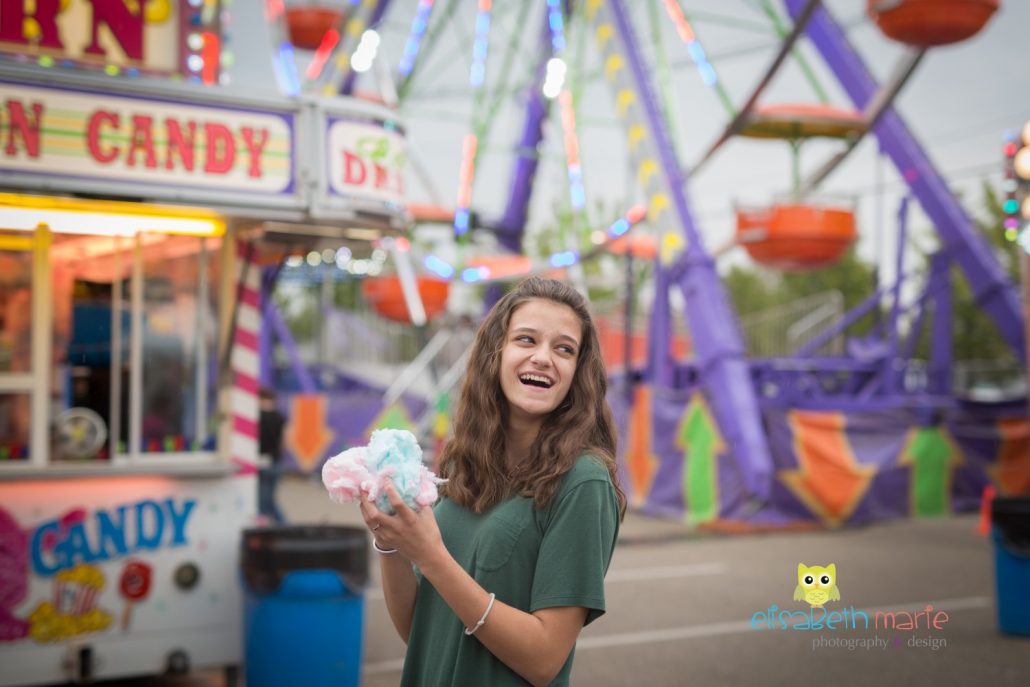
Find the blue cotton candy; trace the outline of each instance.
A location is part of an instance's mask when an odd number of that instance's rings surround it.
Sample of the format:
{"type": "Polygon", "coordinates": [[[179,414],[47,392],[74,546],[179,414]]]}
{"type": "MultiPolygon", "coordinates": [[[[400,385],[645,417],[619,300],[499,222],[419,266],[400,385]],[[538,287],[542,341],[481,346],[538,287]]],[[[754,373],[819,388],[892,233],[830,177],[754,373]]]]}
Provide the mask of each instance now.
{"type": "MultiPolygon", "coordinates": [[[[384,478],[389,478],[400,496],[410,508],[416,509],[420,506],[415,501],[420,492],[425,468],[423,464],[421,448],[412,433],[404,430],[387,429],[373,431],[367,448],[366,459],[370,471],[384,478]]],[[[373,502],[380,510],[392,514],[394,511],[384,491],[373,502]]]]}
{"type": "Polygon", "coordinates": [[[393,514],[394,510],[384,489],[386,479],[391,481],[402,500],[413,510],[432,505],[438,498],[437,485],[443,482],[423,465],[421,448],[413,434],[405,430],[384,429],[373,431],[368,447],[353,447],[329,459],[323,467],[322,474],[323,482],[333,500],[338,502],[357,501],[363,492],[375,506],[386,513],[393,514]]]}

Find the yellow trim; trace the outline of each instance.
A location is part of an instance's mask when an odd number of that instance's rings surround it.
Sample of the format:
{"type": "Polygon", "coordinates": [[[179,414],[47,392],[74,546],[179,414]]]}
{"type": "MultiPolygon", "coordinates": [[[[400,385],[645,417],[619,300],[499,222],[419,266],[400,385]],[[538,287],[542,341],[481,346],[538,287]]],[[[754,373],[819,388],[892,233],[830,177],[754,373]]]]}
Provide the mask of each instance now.
{"type": "Polygon", "coordinates": [[[167,206],[119,201],[81,199],[0,193],[0,229],[32,231],[43,225],[56,233],[66,233],[131,236],[141,232],[203,236],[220,236],[225,234],[225,219],[217,213],[202,208],[167,206]]]}
{"type": "Polygon", "coordinates": [[[0,234],[0,250],[15,251],[30,251],[34,249],[35,243],[34,239],[30,236],[20,236],[0,234]]]}

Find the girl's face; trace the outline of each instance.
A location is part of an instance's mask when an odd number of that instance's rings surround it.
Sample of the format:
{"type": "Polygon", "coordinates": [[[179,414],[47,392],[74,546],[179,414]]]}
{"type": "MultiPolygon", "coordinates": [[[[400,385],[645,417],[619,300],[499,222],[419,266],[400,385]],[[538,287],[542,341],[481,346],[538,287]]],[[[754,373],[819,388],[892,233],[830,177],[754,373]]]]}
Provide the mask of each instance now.
{"type": "Polygon", "coordinates": [[[538,427],[545,417],[560,405],[567,395],[576,370],[582,335],[582,327],[579,319],[569,306],[548,300],[532,299],[517,307],[512,313],[501,353],[500,368],[500,385],[509,405],[509,419],[514,424],[522,425],[527,423],[538,427]]]}

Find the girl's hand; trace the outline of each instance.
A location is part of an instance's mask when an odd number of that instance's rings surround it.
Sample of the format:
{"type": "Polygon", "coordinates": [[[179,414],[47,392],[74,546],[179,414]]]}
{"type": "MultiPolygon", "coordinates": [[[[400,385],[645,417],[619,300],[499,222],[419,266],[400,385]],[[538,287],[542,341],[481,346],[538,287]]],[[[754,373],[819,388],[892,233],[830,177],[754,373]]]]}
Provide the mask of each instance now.
{"type": "Polygon", "coordinates": [[[395,512],[392,516],[381,511],[369,501],[366,494],[362,494],[360,504],[363,519],[375,538],[379,547],[385,549],[393,548],[410,561],[421,567],[431,557],[445,551],[434,513],[431,507],[424,507],[414,512],[400,497],[391,481],[386,480],[384,490],[395,512]]]}

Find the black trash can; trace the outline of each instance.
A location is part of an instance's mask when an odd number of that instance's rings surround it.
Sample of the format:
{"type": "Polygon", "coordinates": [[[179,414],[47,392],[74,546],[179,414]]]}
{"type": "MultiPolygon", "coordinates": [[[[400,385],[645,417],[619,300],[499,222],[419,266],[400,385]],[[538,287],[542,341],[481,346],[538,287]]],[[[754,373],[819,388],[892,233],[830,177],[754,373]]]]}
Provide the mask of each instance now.
{"type": "Polygon", "coordinates": [[[321,525],[317,526],[283,526],[244,530],[242,542],[242,573],[244,580],[244,654],[246,683],[248,687],[280,687],[284,685],[304,685],[308,687],[359,687],[363,646],[364,590],[369,574],[367,535],[365,528],[321,525]]]}
{"type": "Polygon", "coordinates": [[[1002,632],[1030,636],[1030,546],[1030,497],[996,497],[992,502],[992,537],[995,547],[996,596],[999,626],[1002,632]]]}

